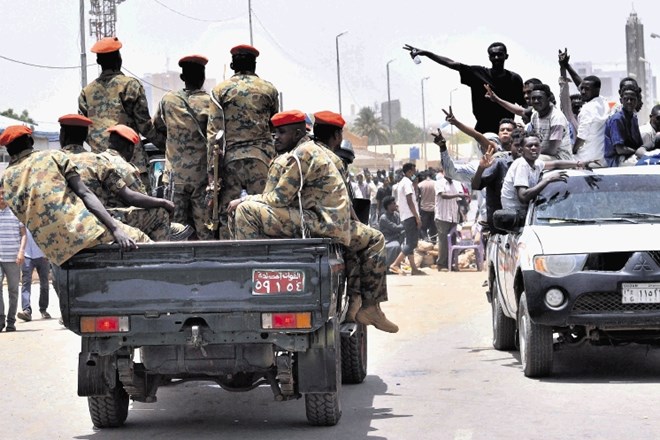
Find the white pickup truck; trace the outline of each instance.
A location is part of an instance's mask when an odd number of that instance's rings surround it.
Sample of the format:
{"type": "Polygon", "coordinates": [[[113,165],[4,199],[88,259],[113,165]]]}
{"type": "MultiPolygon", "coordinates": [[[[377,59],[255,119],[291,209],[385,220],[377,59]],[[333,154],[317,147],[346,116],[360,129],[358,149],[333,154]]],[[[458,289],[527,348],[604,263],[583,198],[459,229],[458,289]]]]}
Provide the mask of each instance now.
{"type": "Polygon", "coordinates": [[[530,378],[551,374],[553,351],[563,344],[579,344],[586,342],[611,345],[634,343],[660,345],[660,166],[641,166],[568,172],[567,182],[551,182],[530,206],[524,224],[520,225],[515,213],[502,210],[496,213],[495,225],[509,234],[494,235],[489,242],[488,256],[489,282],[488,296],[492,306],[493,344],[497,350],[510,350],[519,345],[524,374],[530,378]]]}

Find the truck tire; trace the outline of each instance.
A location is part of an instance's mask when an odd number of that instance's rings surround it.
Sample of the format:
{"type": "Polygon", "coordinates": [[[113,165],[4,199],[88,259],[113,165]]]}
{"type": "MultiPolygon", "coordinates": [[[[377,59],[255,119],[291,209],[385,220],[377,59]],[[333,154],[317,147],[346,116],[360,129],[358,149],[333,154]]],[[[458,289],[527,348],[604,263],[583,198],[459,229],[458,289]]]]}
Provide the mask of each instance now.
{"type": "Polygon", "coordinates": [[[129,396],[119,382],[116,382],[118,386],[111,390],[109,396],[88,396],[88,403],[90,415],[94,426],[97,428],[113,428],[122,426],[127,418],[129,403],[129,396]]]}
{"type": "Polygon", "coordinates": [[[503,351],[515,349],[515,341],[516,321],[513,319],[506,316],[503,311],[498,290],[496,286],[493,287],[494,291],[492,295],[491,306],[492,304],[492,323],[493,337],[492,341],[494,349],[503,351]]]}
{"type": "Polygon", "coordinates": [[[306,414],[309,424],[316,426],[335,426],[339,421],[342,414],[340,398],[341,385],[342,383],[341,340],[338,322],[335,318],[331,329],[334,333],[335,359],[335,369],[336,391],[325,393],[305,393],[305,402],[306,414]]]}
{"type": "Polygon", "coordinates": [[[367,373],[367,362],[368,358],[367,347],[367,326],[361,324],[357,324],[357,329],[355,333],[349,337],[341,338],[341,354],[342,382],[345,384],[358,384],[363,382],[367,373]]]}
{"type": "Polygon", "coordinates": [[[519,331],[520,352],[523,371],[526,377],[543,377],[549,375],[552,369],[553,355],[553,334],[552,327],[535,324],[531,321],[528,310],[526,295],[524,291],[520,299],[519,315],[518,319],[519,331]]]}

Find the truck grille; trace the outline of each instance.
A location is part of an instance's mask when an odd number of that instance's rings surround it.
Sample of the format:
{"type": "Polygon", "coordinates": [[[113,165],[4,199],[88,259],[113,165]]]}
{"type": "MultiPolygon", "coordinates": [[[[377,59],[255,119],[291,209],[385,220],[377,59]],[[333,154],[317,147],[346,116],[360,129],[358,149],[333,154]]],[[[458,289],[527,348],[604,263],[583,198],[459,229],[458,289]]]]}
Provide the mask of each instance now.
{"type": "Polygon", "coordinates": [[[621,293],[588,293],[580,296],[575,302],[573,306],[573,312],[577,314],[589,314],[603,312],[621,313],[628,312],[645,312],[660,311],[660,304],[623,304],[621,301],[621,293]]]}

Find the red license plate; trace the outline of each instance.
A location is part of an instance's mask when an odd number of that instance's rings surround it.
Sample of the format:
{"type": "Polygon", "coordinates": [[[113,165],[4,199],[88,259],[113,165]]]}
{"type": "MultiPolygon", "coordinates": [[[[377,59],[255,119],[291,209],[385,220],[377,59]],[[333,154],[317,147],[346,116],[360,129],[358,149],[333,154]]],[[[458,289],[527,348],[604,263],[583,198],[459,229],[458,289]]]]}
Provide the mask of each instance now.
{"type": "Polygon", "coordinates": [[[296,270],[258,270],[254,269],[252,279],[252,295],[268,295],[272,294],[301,293],[304,291],[304,272],[296,270]]]}

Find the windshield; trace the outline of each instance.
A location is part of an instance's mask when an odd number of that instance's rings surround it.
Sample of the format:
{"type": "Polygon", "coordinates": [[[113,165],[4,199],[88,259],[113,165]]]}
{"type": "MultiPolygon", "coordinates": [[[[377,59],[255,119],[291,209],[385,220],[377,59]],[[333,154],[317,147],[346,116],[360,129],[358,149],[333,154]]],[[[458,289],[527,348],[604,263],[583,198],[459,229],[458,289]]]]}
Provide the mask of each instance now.
{"type": "Polygon", "coordinates": [[[534,204],[533,224],[570,224],[604,222],[624,222],[629,223],[652,222],[660,222],[660,175],[595,175],[571,176],[567,182],[554,182],[548,185],[537,198],[534,204]]]}

